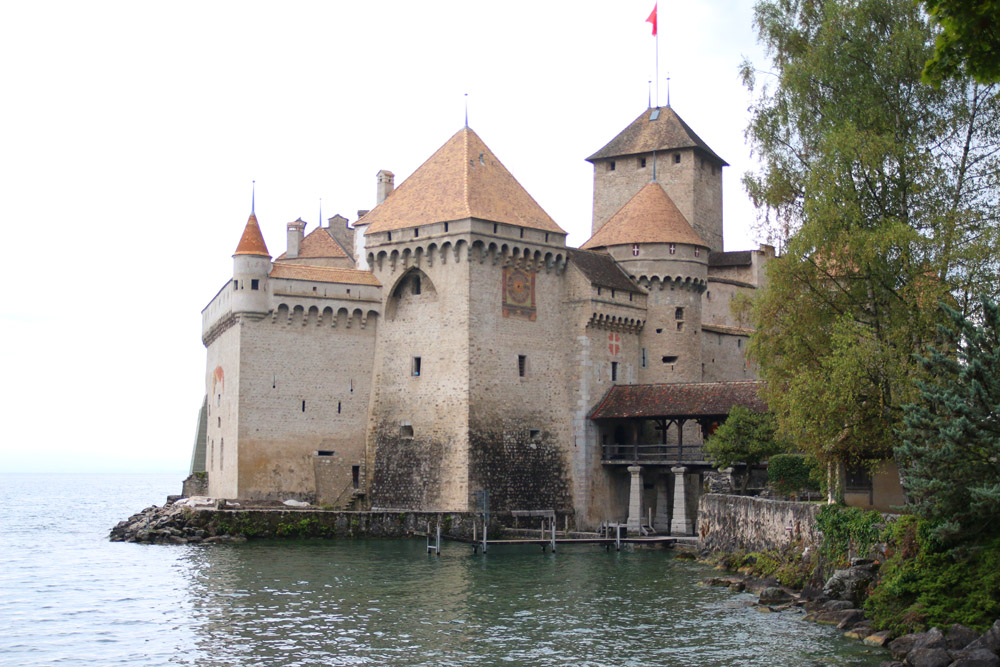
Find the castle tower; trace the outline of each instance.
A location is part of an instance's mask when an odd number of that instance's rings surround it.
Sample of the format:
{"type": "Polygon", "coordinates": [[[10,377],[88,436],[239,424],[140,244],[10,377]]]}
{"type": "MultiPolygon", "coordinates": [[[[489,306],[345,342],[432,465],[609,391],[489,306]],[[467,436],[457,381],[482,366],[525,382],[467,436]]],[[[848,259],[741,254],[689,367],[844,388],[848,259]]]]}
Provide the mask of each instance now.
{"type": "Polygon", "coordinates": [[[271,266],[271,259],[259,227],[255,214],[251,212],[233,258],[234,264],[232,309],[234,313],[258,313],[262,315],[270,311],[270,306],[267,293],[267,281],[271,266]]]}
{"type": "Polygon", "coordinates": [[[723,251],[722,196],[722,167],[729,166],[669,107],[649,108],[606,145],[587,159],[594,165],[594,198],[592,232],[595,236],[603,225],[651,179],[659,181],[673,202],[701,238],[705,240],[712,251],[723,251]]]}
{"type": "Polygon", "coordinates": [[[493,511],[539,507],[571,508],[568,474],[560,444],[569,440],[562,343],[561,276],[567,257],[564,232],[527,193],[474,132],[466,127],[457,133],[365,217],[366,261],[383,287],[383,319],[376,348],[370,430],[371,506],[463,510],[473,507],[476,490],[488,490],[493,511]]]}
{"type": "Polygon", "coordinates": [[[647,183],[583,245],[582,249],[601,249],[609,253],[622,269],[649,291],[646,322],[640,337],[639,383],[691,382],[702,380],[702,344],[700,334],[702,315],[702,296],[707,284],[709,246],[692,227],[659,183],[653,181],[647,183]]]}

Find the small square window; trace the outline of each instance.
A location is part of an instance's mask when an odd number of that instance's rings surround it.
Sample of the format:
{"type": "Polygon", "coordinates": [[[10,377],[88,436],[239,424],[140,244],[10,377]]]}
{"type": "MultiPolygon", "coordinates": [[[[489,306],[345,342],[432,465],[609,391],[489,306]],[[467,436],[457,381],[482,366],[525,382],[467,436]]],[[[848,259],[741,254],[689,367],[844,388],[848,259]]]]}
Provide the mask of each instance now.
{"type": "Polygon", "coordinates": [[[646,167],[646,158],[644,157],[640,157],[639,159],[638,157],[638,162],[637,166],[641,169],[646,167]]]}
{"type": "Polygon", "coordinates": [[[529,439],[533,442],[537,442],[541,440],[541,431],[538,429],[529,429],[529,439]]]}
{"type": "Polygon", "coordinates": [[[413,376],[421,376],[421,357],[412,357],[411,372],[413,376]]]}
{"type": "Polygon", "coordinates": [[[254,290],[259,290],[259,279],[252,279],[251,282],[251,289],[254,290]]]}
{"type": "Polygon", "coordinates": [[[674,163],[678,165],[681,161],[681,157],[679,153],[675,153],[677,154],[674,154],[674,163]]]}
{"type": "Polygon", "coordinates": [[[408,423],[403,423],[400,427],[400,436],[405,439],[412,439],[414,436],[414,431],[412,425],[408,423]]]}
{"type": "Polygon", "coordinates": [[[615,171],[616,167],[616,162],[612,160],[612,161],[608,162],[608,171],[615,171]]]}

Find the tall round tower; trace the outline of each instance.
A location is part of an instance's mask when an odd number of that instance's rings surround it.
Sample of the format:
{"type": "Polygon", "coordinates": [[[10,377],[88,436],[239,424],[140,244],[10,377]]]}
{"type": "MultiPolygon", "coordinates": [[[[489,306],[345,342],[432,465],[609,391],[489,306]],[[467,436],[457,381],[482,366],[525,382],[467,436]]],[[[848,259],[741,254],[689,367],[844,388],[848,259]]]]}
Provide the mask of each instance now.
{"type": "Polygon", "coordinates": [[[270,309],[267,287],[267,280],[271,267],[271,259],[259,227],[255,214],[251,212],[237,248],[233,256],[234,266],[232,286],[229,288],[233,291],[232,308],[233,313],[245,313],[266,314],[270,309]]]}
{"type": "Polygon", "coordinates": [[[702,296],[707,284],[709,246],[692,227],[658,182],[650,181],[615,214],[581,248],[607,251],[632,278],[649,291],[646,322],[640,337],[639,384],[702,381],[701,309],[702,296]]]}

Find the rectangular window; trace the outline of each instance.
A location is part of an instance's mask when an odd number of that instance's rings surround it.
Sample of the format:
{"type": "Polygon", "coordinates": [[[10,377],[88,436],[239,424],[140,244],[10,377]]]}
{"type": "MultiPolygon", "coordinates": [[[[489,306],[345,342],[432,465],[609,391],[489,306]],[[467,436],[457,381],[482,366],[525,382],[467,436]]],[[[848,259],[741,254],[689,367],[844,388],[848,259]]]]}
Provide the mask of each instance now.
{"type": "Polygon", "coordinates": [[[414,295],[421,295],[421,280],[419,275],[413,277],[413,289],[412,291],[414,295]]]}
{"type": "Polygon", "coordinates": [[[388,241],[392,241],[392,234],[391,232],[387,232],[387,239],[388,241]]]}
{"type": "Polygon", "coordinates": [[[418,238],[419,236],[419,228],[414,227],[414,238],[418,238]]]}
{"type": "Polygon", "coordinates": [[[618,379],[618,362],[611,362],[611,378],[612,382],[616,382],[618,379]]]}
{"type": "Polygon", "coordinates": [[[354,489],[358,489],[360,481],[360,465],[352,465],[352,485],[354,489]]]}
{"type": "Polygon", "coordinates": [[[405,422],[400,425],[400,436],[405,439],[412,439],[414,436],[414,430],[411,424],[405,422]]]}
{"type": "Polygon", "coordinates": [[[233,289],[234,291],[238,290],[238,280],[234,279],[233,282],[233,289]]]}
{"type": "Polygon", "coordinates": [[[421,376],[421,357],[413,357],[412,359],[411,372],[413,376],[421,376]]]}
{"type": "Polygon", "coordinates": [[[518,355],[518,371],[519,377],[526,377],[526,355],[518,355]]]}
{"type": "Polygon", "coordinates": [[[846,481],[845,486],[847,491],[859,491],[868,492],[872,487],[872,479],[867,469],[861,466],[849,466],[846,470],[846,481]]]}
{"type": "Polygon", "coordinates": [[[684,311],[683,307],[677,307],[675,310],[675,320],[683,320],[684,318],[684,311]]]}
{"type": "Polygon", "coordinates": [[[334,450],[317,450],[315,455],[319,457],[330,457],[334,456],[335,452],[334,450]]]}
{"type": "Polygon", "coordinates": [[[641,169],[646,167],[646,158],[644,157],[640,157],[639,159],[638,157],[638,162],[637,166],[641,169]]]}
{"type": "MultiPolygon", "coordinates": [[[[251,282],[251,289],[254,290],[259,290],[259,279],[252,279],[251,282]]],[[[315,286],[313,289],[316,290],[315,286]]]]}
{"type": "Polygon", "coordinates": [[[676,362],[678,358],[677,356],[663,356],[662,359],[662,363],[667,364],[672,364],[676,362]]]}
{"type": "Polygon", "coordinates": [[[301,410],[304,414],[306,407],[306,401],[304,400],[302,400],[301,405],[301,410]]]}
{"type": "Polygon", "coordinates": [[[524,237],[524,228],[520,228],[519,233],[519,237],[523,239],[524,237]]]}
{"type": "Polygon", "coordinates": [[[677,331],[683,331],[684,322],[683,321],[679,321],[676,323],[676,327],[677,331]]]}
{"type": "Polygon", "coordinates": [[[616,162],[612,160],[608,162],[608,171],[615,171],[616,167],[616,162]]]}
{"type": "Polygon", "coordinates": [[[449,230],[449,224],[450,223],[446,222],[444,224],[444,232],[446,232],[446,234],[449,230]]]}
{"type": "Polygon", "coordinates": [[[681,157],[679,153],[675,154],[674,155],[674,162],[675,164],[679,164],[681,161],[681,157]]]}

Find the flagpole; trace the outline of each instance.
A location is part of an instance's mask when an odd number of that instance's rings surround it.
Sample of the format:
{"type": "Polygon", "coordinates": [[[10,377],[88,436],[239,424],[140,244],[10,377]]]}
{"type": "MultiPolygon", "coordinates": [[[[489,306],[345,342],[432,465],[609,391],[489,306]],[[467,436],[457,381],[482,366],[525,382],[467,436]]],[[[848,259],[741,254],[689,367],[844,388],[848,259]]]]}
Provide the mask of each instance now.
{"type": "Polygon", "coordinates": [[[656,88],[656,107],[659,108],[659,80],[658,69],[659,65],[658,46],[658,28],[655,31],[655,68],[657,85],[656,88]]]}

